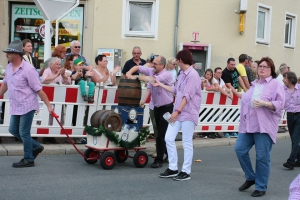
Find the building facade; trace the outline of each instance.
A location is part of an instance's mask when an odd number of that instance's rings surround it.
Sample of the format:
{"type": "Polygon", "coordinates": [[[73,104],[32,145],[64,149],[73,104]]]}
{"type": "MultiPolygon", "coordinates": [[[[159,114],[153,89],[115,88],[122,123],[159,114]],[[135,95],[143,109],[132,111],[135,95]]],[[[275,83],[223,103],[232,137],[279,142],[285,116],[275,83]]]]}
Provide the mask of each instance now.
{"type": "MultiPolygon", "coordinates": [[[[131,51],[134,46],[140,46],[142,50],[142,58],[146,58],[151,53],[162,55],[167,58],[175,55],[177,51],[183,48],[189,49],[202,68],[201,73],[207,68],[225,67],[227,59],[231,57],[238,59],[239,54],[246,53],[258,61],[261,57],[268,56],[274,60],[277,69],[282,62],[287,63],[296,74],[300,74],[296,55],[300,54],[300,42],[297,37],[300,33],[298,23],[298,14],[300,14],[300,2],[291,0],[282,1],[266,0],[229,0],[225,1],[219,0],[214,1],[198,0],[88,0],[80,2],[80,6],[69,14],[59,22],[59,33],[58,40],[67,47],[72,40],[77,39],[82,42],[82,53],[90,63],[94,64],[93,60],[98,53],[98,48],[122,49],[121,66],[132,57],[131,51]],[[240,15],[240,4],[244,14],[240,15]]],[[[4,51],[12,39],[22,39],[26,37],[34,41],[34,47],[37,52],[34,56],[41,63],[43,59],[43,39],[36,30],[44,22],[32,0],[0,0],[1,17],[0,42],[0,49],[4,51]]],[[[5,66],[7,62],[4,52],[0,56],[0,65],[5,66]]],[[[55,33],[52,39],[56,37],[55,33]]]]}

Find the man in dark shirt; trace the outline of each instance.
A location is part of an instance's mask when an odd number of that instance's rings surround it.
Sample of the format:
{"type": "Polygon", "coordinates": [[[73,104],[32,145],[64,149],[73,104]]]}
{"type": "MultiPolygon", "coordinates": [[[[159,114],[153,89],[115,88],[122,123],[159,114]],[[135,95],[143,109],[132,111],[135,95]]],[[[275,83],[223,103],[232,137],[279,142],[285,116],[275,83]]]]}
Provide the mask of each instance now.
{"type": "MultiPolygon", "coordinates": [[[[122,78],[126,78],[126,74],[132,67],[146,64],[146,61],[145,60],[140,58],[142,54],[141,49],[140,47],[136,46],[133,49],[132,54],[133,58],[127,61],[126,62],[122,70],[122,74],[123,74],[122,78]]],[[[133,75],[138,75],[138,72],[134,72],[133,75]]]]}
{"type": "Polygon", "coordinates": [[[242,97],[241,93],[237,92],[237,91],[239,84],[243,84],[243,82],[236,68],[235,67],[235,59],[233,58],[229,58],[227,61],[227,67],[223,70],[221,79],[222,78],[224,80],[226,87],[232,90],[233,94],[237,95],[240,99],[242,97]]]}

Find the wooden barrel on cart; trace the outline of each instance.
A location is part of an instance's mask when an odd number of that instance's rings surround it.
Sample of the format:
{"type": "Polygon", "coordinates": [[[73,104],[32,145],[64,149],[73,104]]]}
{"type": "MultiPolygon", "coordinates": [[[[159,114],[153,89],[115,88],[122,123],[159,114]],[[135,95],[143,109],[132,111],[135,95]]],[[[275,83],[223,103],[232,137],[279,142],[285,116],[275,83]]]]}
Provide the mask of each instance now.
{"type": "Polygon", "coordinates": [[[141,98],[141,93],[142,93],[140,81],[137,79],[121,79],[118,86],[118,90],[117,94],[118,98],[118,105],[121,106],[139,106],[141,98]]]}
{"type": "Polygon", "coordinates": [[[98,111],[97,111],[92,115],[90,120],[92,128],[93,127],[98,128],[102,125],[105,129],[111,131],[115,131],[117,132],[121,130],[122,124],[122,120],[119,114],[115,113],[114,111],[108,110],[100,110],[98,111]]]}

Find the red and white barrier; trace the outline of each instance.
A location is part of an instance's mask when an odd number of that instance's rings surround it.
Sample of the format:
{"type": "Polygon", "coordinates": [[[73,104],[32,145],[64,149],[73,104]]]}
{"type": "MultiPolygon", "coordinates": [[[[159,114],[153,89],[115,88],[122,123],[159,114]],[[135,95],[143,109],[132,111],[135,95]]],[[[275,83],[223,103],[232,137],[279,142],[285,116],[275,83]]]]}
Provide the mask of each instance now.
{"type": "MultiPolygon", "coordinates": [[[[94,100],[95,102],[91,104],[83,101],[79,86],[75,85],[69,85],[43,84],[43,90],[47,95],[55,111],[60,117],[59,119],[62,123],[67,133],[72,137],[81,137],[85,135],[84,128],[84,124],[90,125],[90,118],[95,111],[103,109],[110,110],[112,105],[117,105],[118,101],[117,94],[117,87],[105,87],[98,85],[95,87],[94,100]],[[76,125],[73,124],[74,121],[76,125]]],[[[232,100],[222,94],[212,92],[202,91],[202,98],[198,126],[196,126],[195,131],[200,132],[234,132],[238,131],[239,121],[240,99],[235,96],[232,100]]],[[[40,112],[36,113],[33,122],[31,132],[32,136],[37,137],[66,137],[57,122],[50,115],[44,103],[40,101],[40,112]]],[[[0,125],[0,136],[12,136],[8,131],[8,127],[10,122],[10,116],[9,109],[10,105],[7,91],[4,96],[0,97],[0,102],[5,102],[4,119],[4,123],[0,125]]],[[[143,125],[150,126],[150,131],[153,131],[149,113],[149,98],[145,106],[144,113],[143,125]]],[[[286,126],[286,117],[284,113],[280,125],[286,126]]],[[[142,96],[146,93],[146,88],[142,88],[142,96]]]]}

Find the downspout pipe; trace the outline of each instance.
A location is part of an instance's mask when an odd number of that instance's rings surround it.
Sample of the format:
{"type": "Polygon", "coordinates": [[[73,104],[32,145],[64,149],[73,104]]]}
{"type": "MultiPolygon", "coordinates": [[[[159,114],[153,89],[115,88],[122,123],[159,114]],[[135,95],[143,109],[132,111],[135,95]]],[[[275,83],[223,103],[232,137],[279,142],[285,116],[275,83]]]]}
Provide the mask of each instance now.
{"type": "Polygon", "coordinates": [[[178,41],[177,43],[178,35],[178,26],[179,10],[180,0],[177,0],[176,3],[176,9],[175,22],[174,37],[174,57],[176,56],[177,52],[177,45],[178,41]]]}

